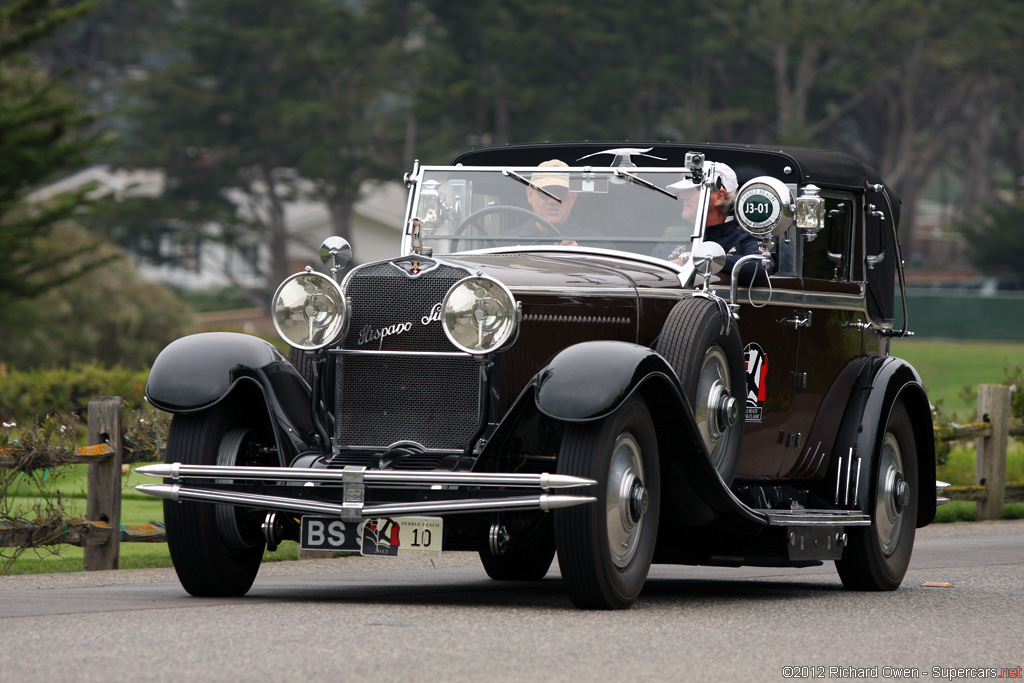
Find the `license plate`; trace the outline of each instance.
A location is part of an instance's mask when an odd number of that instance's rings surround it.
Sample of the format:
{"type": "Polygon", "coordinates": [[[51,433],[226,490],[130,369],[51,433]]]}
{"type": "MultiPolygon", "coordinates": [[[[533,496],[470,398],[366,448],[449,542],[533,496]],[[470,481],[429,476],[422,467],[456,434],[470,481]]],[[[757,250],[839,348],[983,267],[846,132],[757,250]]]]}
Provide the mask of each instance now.
{"type": "Polygon", "coordinates": [[[431,517],[387,517],[366,519],[360,522],[347,522],[331,517],[303,516],[301,526],[300,547],[305,550],[357,551],[366,556],[435,558],[440,556],[443,537],[443,519],[431,517]]]}

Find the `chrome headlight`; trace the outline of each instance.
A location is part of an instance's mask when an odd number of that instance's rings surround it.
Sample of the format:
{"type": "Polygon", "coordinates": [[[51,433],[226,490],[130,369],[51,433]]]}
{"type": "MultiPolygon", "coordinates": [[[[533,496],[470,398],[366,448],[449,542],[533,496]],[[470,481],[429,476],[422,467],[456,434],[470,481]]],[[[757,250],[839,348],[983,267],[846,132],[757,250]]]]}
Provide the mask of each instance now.
{"type": "Polygon", "coordinates": [[[308,271],[289,276],[278,288],[273,299],[273,321],[278,334],[291,346],[303,350],[316,350],[332,344],[339,340],[345,330],[348,314],[343,295],[337,283],[328,276],[308,271]]]}
{"type": "Polygon", "coordinates": [[[512,337],[518,323],[518,311],[516,302],[510,291],[498,281],[483,277],[470,277],[462,280],[451,287],[444,299],[442,307],[442,326],[446,335],[455,346],[464,351],[476,355],[489,353],[500,348],[512,337]]]}

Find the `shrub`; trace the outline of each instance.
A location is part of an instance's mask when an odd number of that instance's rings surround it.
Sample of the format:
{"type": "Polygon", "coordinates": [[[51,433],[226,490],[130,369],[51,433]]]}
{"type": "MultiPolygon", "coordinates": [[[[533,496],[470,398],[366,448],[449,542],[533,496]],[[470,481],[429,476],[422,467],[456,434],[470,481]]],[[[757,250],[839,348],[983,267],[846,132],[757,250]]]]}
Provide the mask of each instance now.
{"type": "Polygon", "coordinates": [[[144,393],[148,370],[130,370],[120,367],[106,369],[95,363],[74,365],[68,368],[22,372],[0,365],[0,417],[7,422],[34,422],[54,414],[66,415],[73,414],[84,418],[89,400],[98,396],[122,396],[126,411],[142,409],[145,405],[144,393]]]}

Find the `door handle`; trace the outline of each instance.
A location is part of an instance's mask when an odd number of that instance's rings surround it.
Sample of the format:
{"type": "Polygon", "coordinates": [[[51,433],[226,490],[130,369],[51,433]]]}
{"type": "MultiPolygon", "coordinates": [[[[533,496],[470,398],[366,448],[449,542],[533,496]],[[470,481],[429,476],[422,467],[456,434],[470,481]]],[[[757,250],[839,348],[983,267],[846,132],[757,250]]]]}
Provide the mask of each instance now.
{"type": "Polygon", "coordinates": [[[789,324],[794,326],[794,329],[798,329],[801,327],[810,327],[812,323],[812,311],[804,311],[806,312],[799,313],[792,319],[782,319],[776,322],[783,324],[789,324]]]}

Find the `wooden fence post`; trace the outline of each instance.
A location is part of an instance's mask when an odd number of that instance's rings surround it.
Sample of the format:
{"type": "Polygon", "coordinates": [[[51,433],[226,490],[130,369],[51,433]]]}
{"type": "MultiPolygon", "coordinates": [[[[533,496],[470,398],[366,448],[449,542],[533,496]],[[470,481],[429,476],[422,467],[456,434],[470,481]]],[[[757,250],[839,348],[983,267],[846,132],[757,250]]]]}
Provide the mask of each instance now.
{"type": "Polygon", "coordinates": [[[976,483],[987,488],[987,497],[985,501],[976,503],[976,520],[1000,520],[1004,504],[1006,480],[1006,461],[1009,433],[1011,387],[996,385],[980,385],[978,392],[978,420],[991,423],[991,436],[979,438],[977,448],[976,483]]]}
{"type": "Polygon", "coordinates": [[[108,523],[112,530],[104,543],[84,546],[84,564],[87,571],[119,568],[120,525],[121,513],[121,472],[123,459],[121,433],[122,398],[118,397],[97,397],[90,400],[88,407],[88,444],[93,445],[107,443],[114,453],[111,457],[88,467],[87,520],[108,523]]]}

